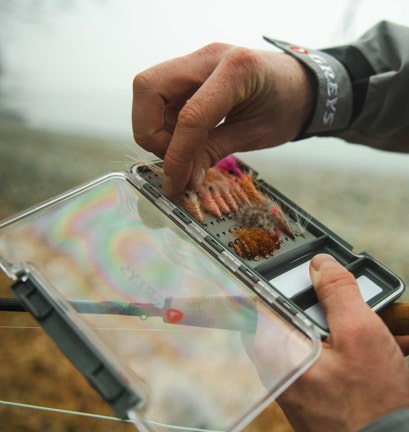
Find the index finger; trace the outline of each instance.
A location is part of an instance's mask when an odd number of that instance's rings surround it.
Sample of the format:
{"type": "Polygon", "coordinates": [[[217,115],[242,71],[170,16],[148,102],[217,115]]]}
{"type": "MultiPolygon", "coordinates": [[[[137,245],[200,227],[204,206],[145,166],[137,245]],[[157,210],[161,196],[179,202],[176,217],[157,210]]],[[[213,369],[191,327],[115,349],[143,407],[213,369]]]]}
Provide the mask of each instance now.
{"type": "Polygon", "coordinates": [[[174,132],[164,158],[165,189],[165,193],[171,196],[175,196],[183,192],[189,182],[193,183],[193,187],[198,186],[204,173],[218,158],[218,156],[210,153],[206,146],[208,140],[209,134],[225,116],[231,107],[225,107],[223,103],[214,98],[207,93],[206,83],[185,105],[179,114],[174,132]]]}
{"type": "Polygon", "coordinates": [[[187,55],[169,60],[152,67],[136,75],[133,82],[132,123],[135,141],[147,150],[153,152],[160,157],[164,156],[171,139],[171,135],[175,125],[178,112],[197,89],[203,84],[219,62],[221,55],[231,46],[224,44],[212,44],[187,55]]]}
{"type": "Polygon", "coordinates": [[[234,74],[238,72],[225,62],[221,61],[203,84],[185,104],[179,113],[175,129],[164,159],[164,171],[166,178],[166,191],[168,195],[177,195],[181,193],[190,181],[195,186],[199,184],[198,178],[209,168],[226,155],[223,151],[223,143],[209,143],[209,135],[234,107],[245,98],[245,90],[238,79],[234,79],[234,74]]]}

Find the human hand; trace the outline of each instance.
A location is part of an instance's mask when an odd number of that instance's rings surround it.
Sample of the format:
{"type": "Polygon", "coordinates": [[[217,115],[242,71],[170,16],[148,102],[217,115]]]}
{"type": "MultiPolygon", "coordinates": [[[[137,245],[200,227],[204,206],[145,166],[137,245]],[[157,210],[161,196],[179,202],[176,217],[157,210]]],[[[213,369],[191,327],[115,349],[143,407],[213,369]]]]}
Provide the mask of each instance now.
{"type": "Polygon", "coordinates": [[[206,170],[231,153],[272,147],[294,139],[301,131],[311,114],[313,101],[312,86],[308,73],[298,61],[286,54],[242,48],[216,43],[207,46],[189,55],[165,62],[136,75],[133,85],[133,97],[132,120],[135,141],[145,149],[164,159],[164,193],[169,196],[178,196],[185,188],[196,189],[201,185],[206,170]]]}
{"type": "MultiPolygon", "coordinates": [[[[319,299],[326,312],[331,334],[323,344],[322,354],[316,363],[279,397],[278,402],[295,429],[303,432],[328,430],[333,432],[340,431],[355,431],[382,416],[402,408],[409,407],[409,371],[408,366],[399,346],[392,335],[377,314],[375,314],[361,298],[357,284],[353,276],[329,255],[321,254],[313,258],[310,268],[311,277],[319,299]]],[[[407,338],[401,337],[400,342],[407,342],[407,338]]]]}

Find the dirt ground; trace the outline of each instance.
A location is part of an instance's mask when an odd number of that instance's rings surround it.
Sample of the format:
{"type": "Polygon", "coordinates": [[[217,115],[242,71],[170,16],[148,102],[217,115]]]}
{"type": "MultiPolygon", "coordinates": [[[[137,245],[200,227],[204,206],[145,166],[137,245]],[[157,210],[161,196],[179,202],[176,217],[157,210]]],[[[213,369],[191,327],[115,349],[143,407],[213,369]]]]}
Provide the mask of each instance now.
{"type": "MultiPolygon", "coordinates": [[[[263,177],[313,215],[356,247],[373,255],[409,283],[409,265],[405,251],[409,248],[409,223],[406,216],[409,212],[409,178],[395,175],[386,178],[375,175],[363,178],[356,172],[335,172],[314,168],[301,170],[294,164],[276,169],[268,179],[268,169],[261,167],[263,177]]],[[[131,152],[132,143],[121,141],[113,144],[112,140],[53,133],[0,123],[0,220],[104,172],[124,168],[128,159],[123,155],[131,152]]],[[[2,312],[0,316],[1,347],[0,352],[0,400],[113,416],[112,412],[26,313],[2,312]]],[[[111,420],[82,417],[63,413],[0,405],[0,431],[47,432],[114,431],[118,432],[135,430],[132,425],[111,420]]],[[[288,432],[292,430],[279,408],[273,403],[247,428],[249,432],[272,430],[279,432],[288,432]]],[[[0,296],[10,296],[7,286],[9,281],[2,275],[0,279],[0,296]]]]}

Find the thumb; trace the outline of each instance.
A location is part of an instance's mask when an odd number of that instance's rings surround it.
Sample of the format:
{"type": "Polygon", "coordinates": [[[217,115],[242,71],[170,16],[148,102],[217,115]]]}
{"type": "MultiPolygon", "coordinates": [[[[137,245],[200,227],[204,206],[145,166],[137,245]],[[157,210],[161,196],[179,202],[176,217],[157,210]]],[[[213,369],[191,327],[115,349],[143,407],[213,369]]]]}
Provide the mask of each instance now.
{"type": "Polygon", "coordinates": [[[358,317],[369,310],[360,293],[355,277],[331,256],[326,254],[318,254],[311,260],[310,269],[310,275],[318,298],[325,311],[331,333],[337,333],[337,330],[345,329],[347,322],[352,320],[346,320],[346,317],[358,317]]]}

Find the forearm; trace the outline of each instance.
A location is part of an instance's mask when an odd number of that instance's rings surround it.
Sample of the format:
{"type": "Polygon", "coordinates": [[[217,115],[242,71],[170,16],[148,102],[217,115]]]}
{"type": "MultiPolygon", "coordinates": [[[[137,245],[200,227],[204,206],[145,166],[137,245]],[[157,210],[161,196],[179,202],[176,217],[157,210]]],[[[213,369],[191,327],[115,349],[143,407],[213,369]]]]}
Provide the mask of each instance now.
{"type": "Polygon", "coordinates": [[[386,22],[381,22],[366,33],[357,41],[349,45],[315,51],[308,50],[307,54],[290,46],[272,41],[312,70],[317,84],[315,111],[299,139],[311,136],[336,136],[351,142],[369,145],[376,148],[393,151],[409,152],[409,100],[406,96],[409,92],[409,28],[386,22]]]}

